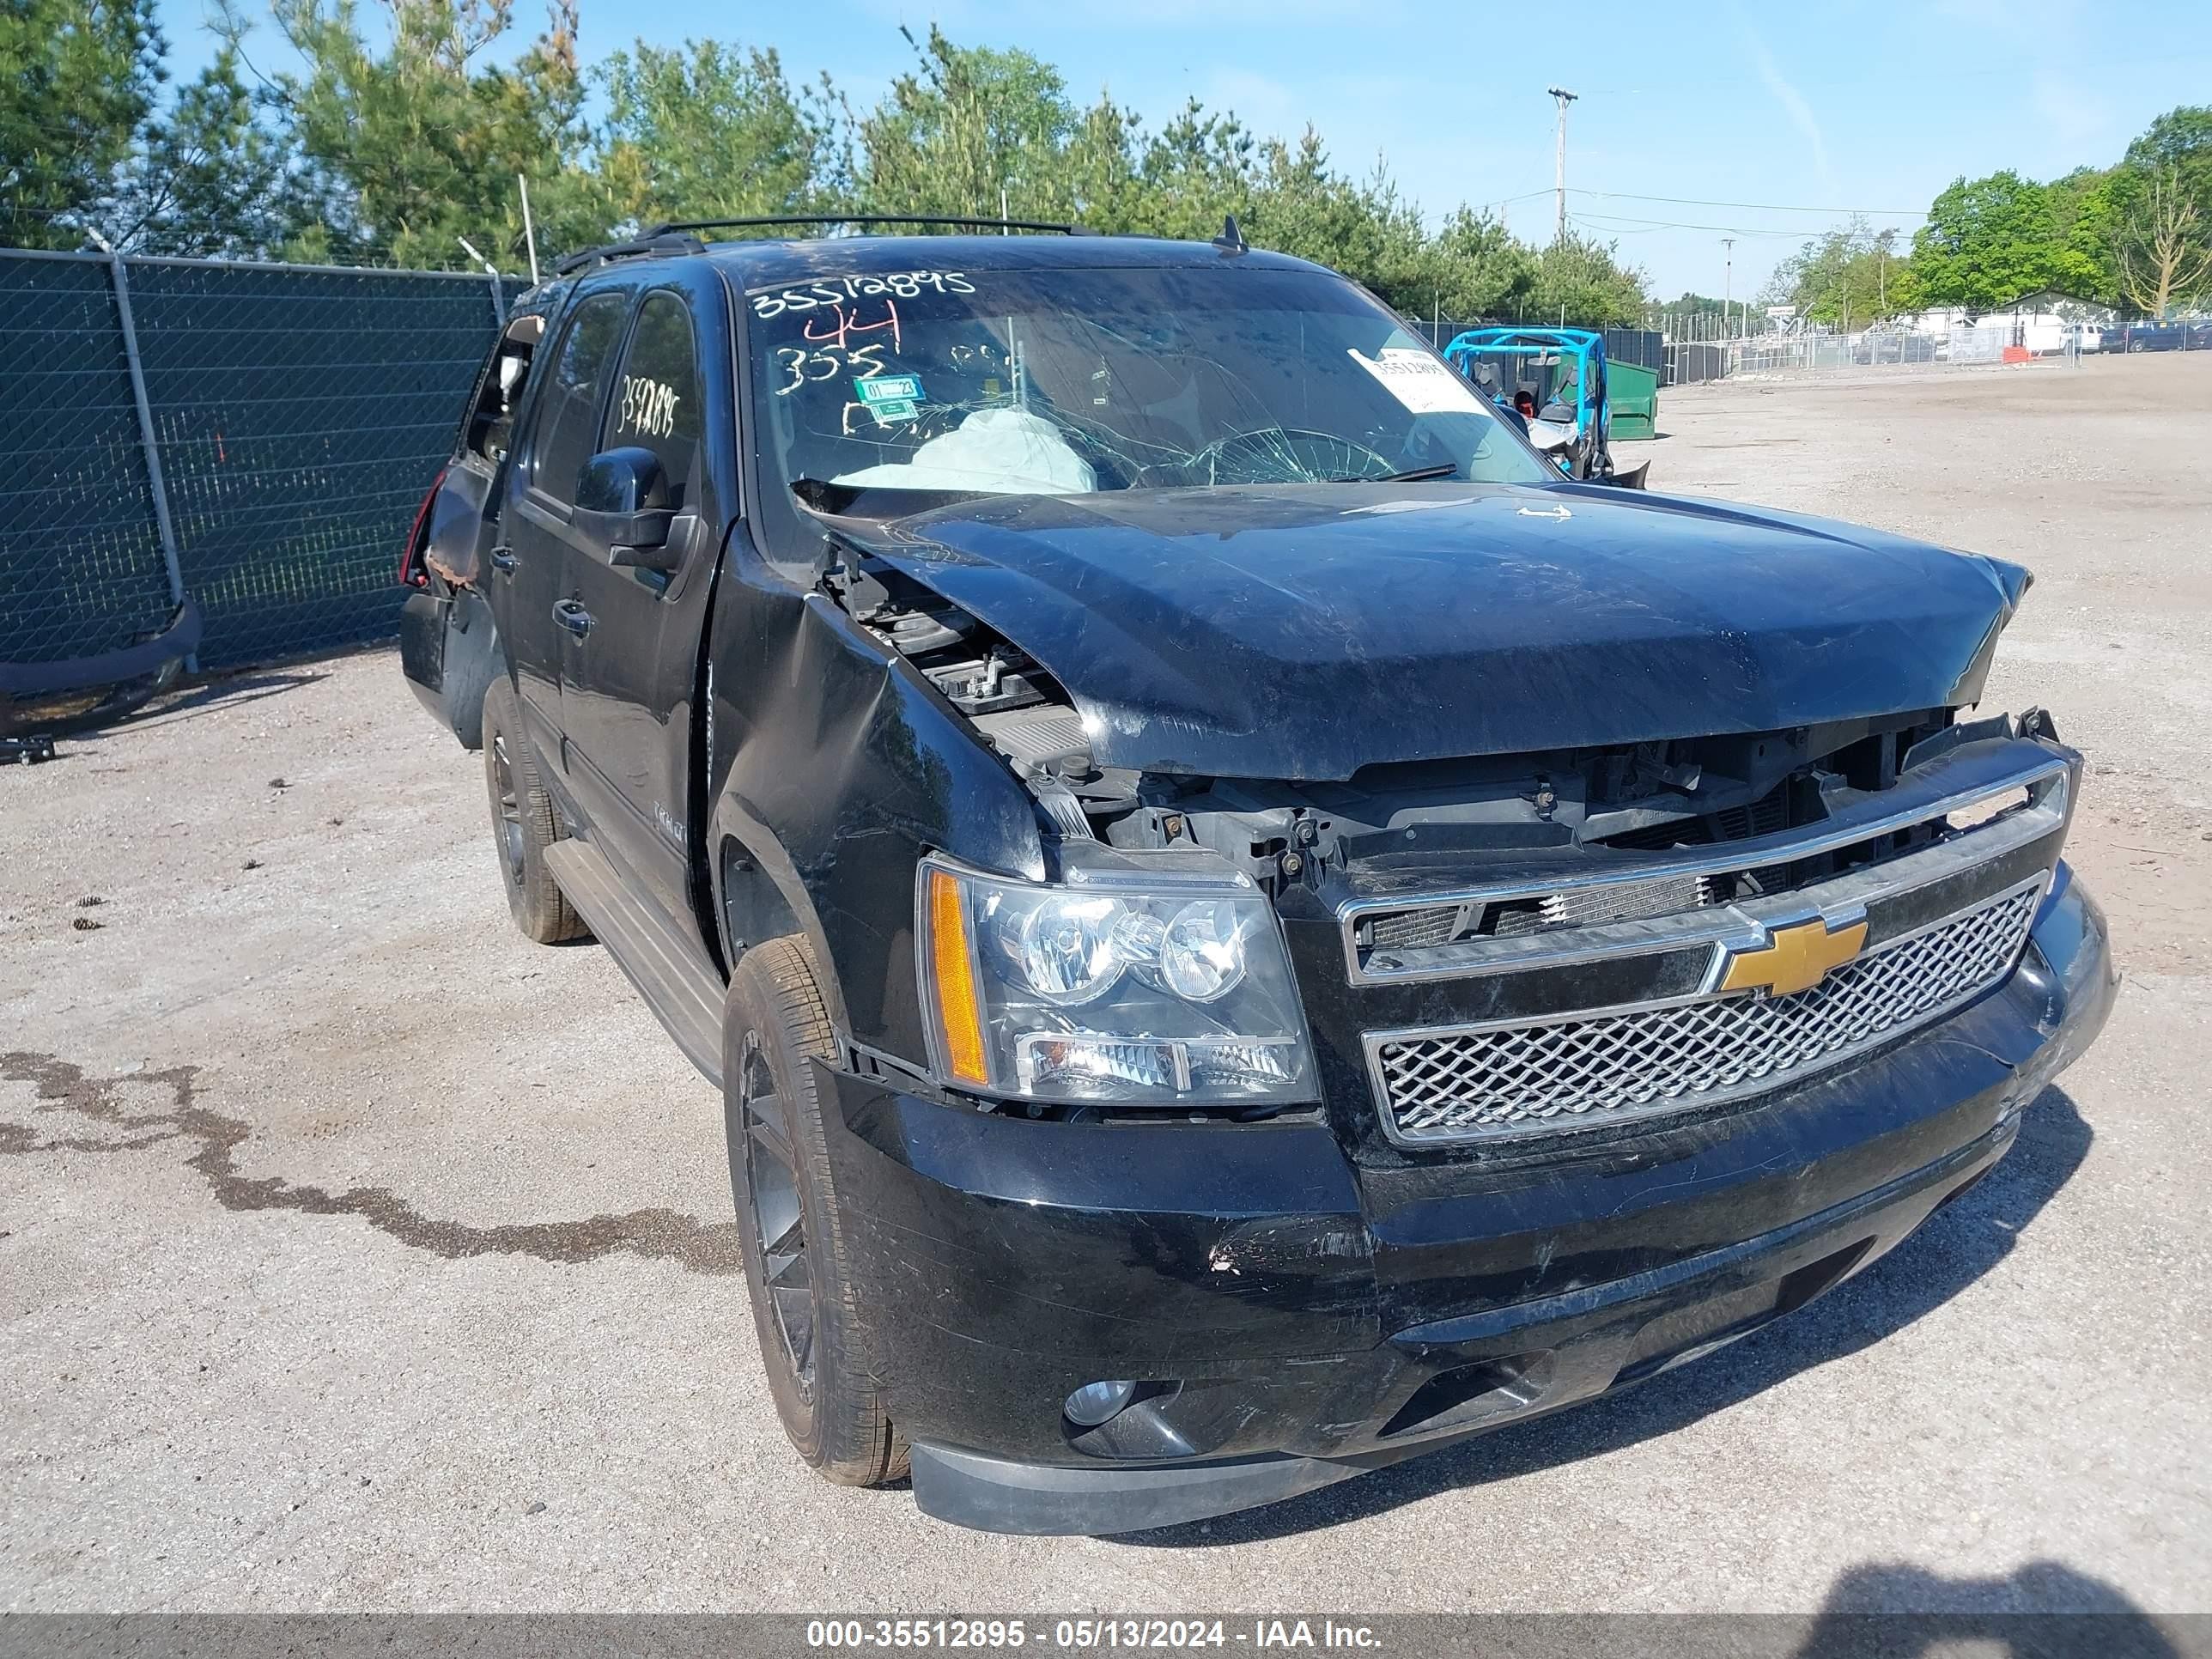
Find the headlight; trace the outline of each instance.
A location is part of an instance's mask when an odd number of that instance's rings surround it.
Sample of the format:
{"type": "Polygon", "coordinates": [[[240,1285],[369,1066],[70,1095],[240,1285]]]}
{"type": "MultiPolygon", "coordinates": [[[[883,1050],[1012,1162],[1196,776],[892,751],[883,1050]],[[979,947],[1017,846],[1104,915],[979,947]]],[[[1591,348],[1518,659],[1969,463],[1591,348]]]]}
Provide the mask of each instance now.
{"type": "Polygon", "coordinates": [[[1069,868],[1065,884],[1040,885],[985,875],[930,860],[921,866],[917,907],[922,996],[938,1073],[946,1081],[1027,1099],[1164,1105],[1298,1102],[1314,1098],[1310,1052],[1279,927],[1265,895],[1234,872],[1175,868],[1186,860],[1172,855],[1151,860],[1123,856],[1112,869],[1069,868]]]}

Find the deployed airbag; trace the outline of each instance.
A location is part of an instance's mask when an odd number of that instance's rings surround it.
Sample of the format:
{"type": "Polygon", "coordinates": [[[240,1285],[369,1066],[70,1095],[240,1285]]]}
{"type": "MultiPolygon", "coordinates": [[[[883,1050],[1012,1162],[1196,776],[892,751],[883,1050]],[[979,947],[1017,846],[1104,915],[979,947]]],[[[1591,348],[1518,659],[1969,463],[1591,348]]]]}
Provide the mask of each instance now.
{"type": "Polygon", "coordinates": [[[1097,489],[1096,471],[1074,451],[1054,422],[1025,409],[983,409],[969,415],[957,429],[923,441],[907,462],[879,464],[838,475],[830,482],[847,487],[1048,495],[1088,494],[1097,489]]]}

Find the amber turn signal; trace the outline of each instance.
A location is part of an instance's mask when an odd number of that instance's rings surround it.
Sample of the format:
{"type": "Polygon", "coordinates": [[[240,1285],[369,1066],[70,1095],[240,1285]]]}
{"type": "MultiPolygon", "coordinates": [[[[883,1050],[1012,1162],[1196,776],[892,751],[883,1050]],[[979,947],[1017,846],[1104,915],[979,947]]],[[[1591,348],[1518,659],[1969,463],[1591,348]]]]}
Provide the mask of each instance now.
{"type": "Polygon", "coordinates": [[[931,946],[937,1011],[951,1072],[955,1079],[980,1085],[988,1084],[988,1074],[979,1003],[969,948],[960,884],[951,872],[934,868],[928,874],[931,946]]]}

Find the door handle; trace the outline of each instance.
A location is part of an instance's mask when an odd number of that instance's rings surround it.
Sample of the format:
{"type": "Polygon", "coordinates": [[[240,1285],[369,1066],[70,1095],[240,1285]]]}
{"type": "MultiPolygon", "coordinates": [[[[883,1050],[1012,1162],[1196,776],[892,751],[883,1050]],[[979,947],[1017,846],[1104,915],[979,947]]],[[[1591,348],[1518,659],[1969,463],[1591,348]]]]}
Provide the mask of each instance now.
{"type": "Polygon", "coordinates": [[[496,571],[511,576],[520,565],[520,560],[510,547],[502,545],[495,547],[489,553],[489,562],[496,571]]]}
{"type": "Polygon", "coordinates": [[[552,616],[556,623],[580,640],[587,635],[593,625],[594,619],[579,601],[571,599],[560,601],[552,607],[552,616]]]}

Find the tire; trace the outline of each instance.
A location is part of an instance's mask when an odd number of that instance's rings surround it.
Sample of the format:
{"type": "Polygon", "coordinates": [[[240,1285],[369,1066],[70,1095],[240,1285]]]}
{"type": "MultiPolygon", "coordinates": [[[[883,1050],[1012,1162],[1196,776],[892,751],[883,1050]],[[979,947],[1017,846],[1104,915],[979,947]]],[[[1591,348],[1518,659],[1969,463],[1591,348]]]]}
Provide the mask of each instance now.
{"type": "Polygon", "coordinates": [[[502,881],[516,926],[532,940],[550,945],[585,936],[587,931],[545,864],[544,850],[564,836],[559,817],[538,775],[534,752],[522,729],[516,695],[503,674],[495,678],[485,694],[483,715],[483,760],[495,842],[502,881]]]}
{"type": "Polygon", "coordinates": [[[872,1363],[868,1297],[852,1273],[845,1217],[832,1182],[823,1112],[810,1060],[833,1053],[830,1024],[806,945],[795,937],[763,942],[741,956],[728,986],[723,1040],[726,1130],[744,1273],[762,1355],[777,1413],[796,1451],[832,1483],[860,1486],[880,1485],[906,1474],[908,1449],[887,1414],[872,1363]]]}

